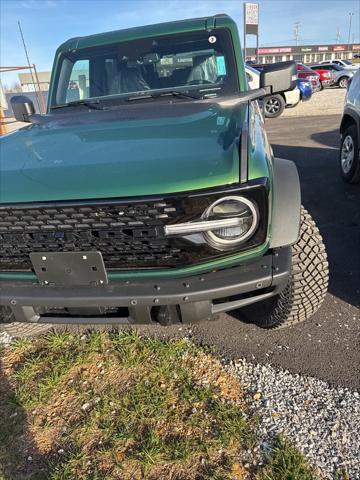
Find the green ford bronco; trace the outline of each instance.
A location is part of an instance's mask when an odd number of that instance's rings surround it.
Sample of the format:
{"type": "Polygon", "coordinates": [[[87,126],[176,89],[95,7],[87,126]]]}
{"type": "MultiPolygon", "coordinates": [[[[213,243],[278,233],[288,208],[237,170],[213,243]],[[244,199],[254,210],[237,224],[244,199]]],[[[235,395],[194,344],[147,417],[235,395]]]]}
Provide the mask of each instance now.
{"type": "Polygon", "coordinates": [[[327,291],[328,265],[322,238],[311,217],[301,206],[298,173],[292,162],[274,157],[265,132],[262,114],[257,100],[265,95],[293,88],[296,80],[295,66],[292,62],[269,67],[262,72],[258,90],[248,90],[238,31],[235,22],[225,14],[210,17],[165,23],[70,39],[59,47],[55,55],[46,115],[36,114],[32,102],[24,96],[12,97],[14,116],[29,125],[1,139],[0,256],[1,317],[3,322],[74,323],[159,323],[164,325],[214,319],[222,312],[241,309],[250,320],[266,328],[288,325],[307,319],[319,308],[327,291]]]}

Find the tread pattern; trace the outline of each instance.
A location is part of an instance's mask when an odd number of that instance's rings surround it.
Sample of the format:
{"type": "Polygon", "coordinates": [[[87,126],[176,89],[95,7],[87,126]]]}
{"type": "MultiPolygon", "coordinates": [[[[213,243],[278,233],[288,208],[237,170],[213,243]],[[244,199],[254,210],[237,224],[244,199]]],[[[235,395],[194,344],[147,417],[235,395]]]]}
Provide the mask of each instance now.
{"type": "Polygon", "coordinates": [[[328,286],[329,271],[327,257],[323,240],[317,227],[311,216],[303,206],[301,209],[301,221],[300,234],[298,240],[292,247],[292,273],[287,286],[284,291],[277,296],[275,304],[267,317],[262,319],[260,326],[267,328],[279,328],[295,324],[303,321],[309,318],[318,310],[325,298],[328,286]]]}

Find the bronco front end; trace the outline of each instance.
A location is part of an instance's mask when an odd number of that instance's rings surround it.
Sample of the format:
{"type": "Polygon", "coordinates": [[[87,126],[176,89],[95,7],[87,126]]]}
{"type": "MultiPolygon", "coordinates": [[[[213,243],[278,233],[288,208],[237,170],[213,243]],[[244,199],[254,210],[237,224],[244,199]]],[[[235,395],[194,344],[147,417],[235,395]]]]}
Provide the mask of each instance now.
{"type": "Polygon", "coordinates": [[[267,94],[293,87],[296,81],[296,66],[290,62],[263,72],[259,89],[248,91],[236,24],[226,14],[211,17],[154,25],[71,39],[59,47],[55,57],[46,115],[35,114],[33,106],[26,97],[13,97],[12,106],[17,119],[29,122],[28,126],[1,139],[0,214],[0,303],[3,307],[3,320],[54,323],[157,323],[191,322],[214,319],[219,313],[246,307],[261,301],[264,308],[258,323],[266,328],[304,320],[318,308],[326,293],[327,281],[326,255],[319,232],[307,212],[301,209],[299,183],[296,168],[292,162],[274,158],[265,133],[263,119],[257,100],[267,94]]]}

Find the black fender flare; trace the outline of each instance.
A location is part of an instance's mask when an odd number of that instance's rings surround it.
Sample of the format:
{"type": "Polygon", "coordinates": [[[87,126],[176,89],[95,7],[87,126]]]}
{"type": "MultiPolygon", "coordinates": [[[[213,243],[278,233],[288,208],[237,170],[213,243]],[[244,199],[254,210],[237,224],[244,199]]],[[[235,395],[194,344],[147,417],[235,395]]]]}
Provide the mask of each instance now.
{"type": "Polygon", "coordinates": [[[293,161],[277,158],[273,158],[273,199],[272,212],[271,229],[270,248],[277,248],[294,244],[298,238],[300,227],[300,220],[301,200],[300,183],[297,168],[293,161]]]}
{"type": "Polygon", "coordinates": [[[347,125],[348,125],[350,119],[350,122],[355,124],[356,125],[359,138],[360,138],[360,117],[354,109],[350,107],[345,107],[345,108],[340,126],[340,134],[343,134],[347,125]]]}

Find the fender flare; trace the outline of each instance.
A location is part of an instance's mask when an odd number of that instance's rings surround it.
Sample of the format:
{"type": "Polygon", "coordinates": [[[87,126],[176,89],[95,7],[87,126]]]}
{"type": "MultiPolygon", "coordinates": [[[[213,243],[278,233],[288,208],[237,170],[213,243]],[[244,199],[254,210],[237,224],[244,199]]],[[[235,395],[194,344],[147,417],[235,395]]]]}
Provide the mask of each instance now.
{"type": "Polygon", "coordinates": [[[301,200],[300,183],[297,169],[293,161],[278,158],[274,158],[273,163],[273,202],[271,228],[270,248],[277,248],[294,244],[298,238],[300,227],[300,220],[301,200]]]}

